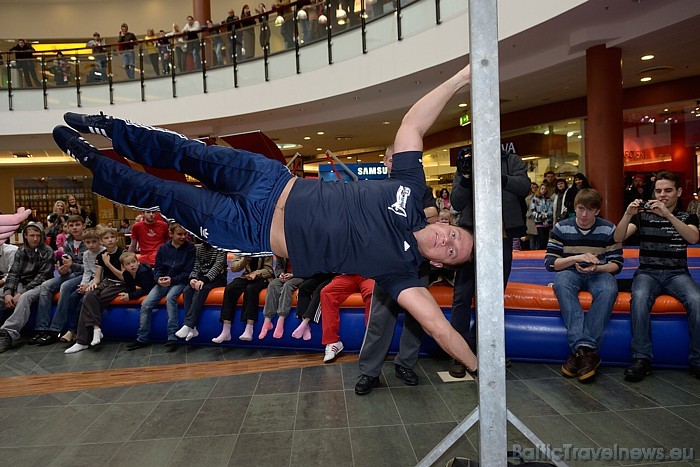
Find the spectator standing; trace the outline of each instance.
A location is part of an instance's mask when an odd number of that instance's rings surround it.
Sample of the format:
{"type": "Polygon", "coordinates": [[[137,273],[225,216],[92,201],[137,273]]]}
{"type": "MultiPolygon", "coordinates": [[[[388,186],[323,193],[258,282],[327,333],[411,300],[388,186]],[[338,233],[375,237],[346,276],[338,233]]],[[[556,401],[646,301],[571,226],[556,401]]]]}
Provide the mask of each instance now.
{"type": "Polygon", "coordinates": [[[31,44],[26,43],[24,39],[18,39],[17,44],[10,49],[10,51],[15,53],[16,64],[22,78],[24,87],[32,87],[32,85],[40,88],[41,84],[36,72],[36,65],[34,57],[35,50],[31,44]]]}
{"type": "Polygon", "coordinates": [[[697,243],[700,239],[697,215],[688,213],[680,208],[679,201],[682,191],[679,177],[674,173],[664,170],[657,173],[654,185],[655,199],[647,204],[639,199],[631,201],[617,227],[616,240],[621,241],[638,232],[640,241],[639,266],[634,276],[630,306],[632,338],[632,365],[625,369],[624,373],[626,381],[639,382],[651,373],[653,356],[652,347],[651,309],[657,297],[662,294],[668,294],[679,300],[685,308],[688,315],[690,337],[689,368],[691,375],[700,379],[700,287],[689,274],[687,259],[687,245],[697,243]]]}
{"type": "Polygon", "coordinates": [[[118,49],[121,55],[122,63],[128,78],[132,80],[135,78],[135,56],[134,51],[135,43],[138,41],[136,36],[128,30],[128,26],[126,23],[122,23],[118,36],[118,49]]]}
{"type": "Polygon", "coordinates": [[[440,190],[440,195],[437,200],[437,204],[438,210],[445,209],[449,211],[451,209],[450,194],[448,188],[444,188],[440,190]]]}
{"type": "Polygon", "coordinates": [[[567,211],[567,217],[571,218],[575,216],[575,211],[574,200],[579,190],[587,188],[591,188],[590,184],[587,179],[585,175],[581,173],[574,174],[573,185],[566,190],[564,197],[564,204],[567,211]]]}
{"type": "Polygon", "coordinates": [[[567,331],[567,337],[570,353],[561,370],[564,375],[584,381],[594,376],[601,361],[599,350],[602,344],[605,327],[610,317],[618,292],[617,282],[614,275],[620,272],[624,262],[620,243],[615,241],[615,224],[598,217],[602,203],[601,195],[594,189],[581,189],[574,200],[576,217],[564,220],[554,226],[547,247],[545,265],[548,271],[556,272],[553,286],[567,331]],[[590,292],[592,299],[588,313],[583,313],[578,295],[581,290],[590,292]]]}
{"type": "Polygon", "coordinates": [[[556,188],[554,193],[553,202],[553,224],[557,223],[563,219],[568,218],[566,210],[564,203],[564,199],[565,193],[568,188],[568,184],[565,179],[559,178],[556,182],[556,188]]]}
{"type": "Polygon", "coordinates": [[[239,62],[242,58],[242,37],[240,34],[241,24],[238,22],[239,18],[231,7],[228,11],[228,15],[222,23],[228,25],[226,26],[227,36],[227,53],[230,59],[231,63],[233,63],[233,54],[235,53],[236,58],[239,62]]]}
{"type": "Polygon", "coordinates": [[[175,69],[180,73],[185,72],[185,54],[184,49],[186,46],[184,37],[181,35],[181,31],[179,25],[174,22],[172,26],[172,31],[166,34],[166,37],[172,37],[171,50],[174,50],[175,56],[175,69]]]}
{"type": "Polygon", "coordinates": [[[199,22],[194,20],[193,16],[187,16],[185,25],[182,29],[182,33],[186,33],[186,52],[192,56],[194,69],[197,70],[201,69],[199,34],[201,27],[199,22]]]}
{"type": "Polygon", "coordinates": [[[167,223],[160,218],[155,211],[143,211],[143,221],[135,223],[132,227],[131,232],[131,242],[128,250],[136,253],[137,249],[140,253],[139,262],[154,265],[158,248],[169,240],[170,237],[167,223]]]}
{"type": "Polygon", "coordinates": [[[144,37],[144,44],[149,60],[156,75],[160,77],[161,70],[157,45],[158,36],[155,33],[153,28],[148,28],[146,34],[144,37]]]}
{"type": "Polygon", "coordinates": [[[252,16],[249,5],[245,4],[242,8],[240,19],[241,30],[240,33],[241,37],[243,58],[247,60],[252,59],[255,55],[255,32],[254,28],[256,23],[252,16]]]}
{"type": "Polygon", "coordinates": [[[555,192],[556,188],[556,174],[550,170],[546,172],[545,171],[543,183],[547,186],[547,198],[552,198],[555,192]]]}
{"type": "Polygon", "coordinates": [[[58,51],[53,61],[51,69],[53,74],[56,86],[63,86],[68,84],[70,79],[71,73],[71,66],[70,62],[66,59],[62,51],[58,51]]]}
{"type": "Polygon", "coordinates": [[[530,211],[537,230],[537,249],[542,250],[546,248],[549,235],[552,225],[553,214],[552,205],[552,199],[547,196],[547,185],[542,183],[537,194],[531,199],[530,206],[530,211]]]}
{"type": "Polygon", "coordinates": [[[86,47],[90,47],[96,63],[99,68],[99,81],[103,81],[108,69],[107,64],[108,59],[106,54],[109,52],[109,48],[105,45],[105,41],[101,37],[100,33],[95,32],[92,39],[86,43],[86,47]]]}
{"type": "Polygon", "coordinates": [[[537,228],[533,219],[531,209],[530,209],[532,198],[537,194],[539,187],[536,183],[532,182],[530,185],[530,192],[525,199],[525,203],[527,207],[526,218],[526,231],[528,250],[538,250],[537,232],[537,228]]]}

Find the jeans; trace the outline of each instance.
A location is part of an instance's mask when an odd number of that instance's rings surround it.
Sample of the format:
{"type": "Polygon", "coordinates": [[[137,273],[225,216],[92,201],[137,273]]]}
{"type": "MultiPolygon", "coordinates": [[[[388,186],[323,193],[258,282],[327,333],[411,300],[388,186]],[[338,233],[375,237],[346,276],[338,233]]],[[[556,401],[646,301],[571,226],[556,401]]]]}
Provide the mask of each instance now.
{"type": "Polygon", "coordinates": [[[570,269],[566,269],[556,273],[553,286],[567,331],[567,339],[571,352],[575,353],[577,348],[582,345],[597,349],[602,345],[605,327],[610,317],[618,292],[617,282],[613,275],[605,272],[584,274],[570,269]],[[593,297],[589,311],[584,315],[577,293],[583,290],[588,290],[593,297]]]}
{"type": "Polygon", "coordinates": [[[82,274],[74,273],[57,277],[44,282],[39,288],[39,301],[37,312],[35,329],[38,331],[49,331],[61,332],[71,311],[75,310],[76,306],[75,296],[71,300],[71,294],[73,294],[82,280],[82,274]],[[60,290],[59,300],[52,320],[51,314],[53,295],[60,290]]]}
{"type": "Polygon", "coordinates": [[[158,305],[160,301],[164,296],[166,297],[167,323],[167,340],[177,340],[175,334],[178,329],[179,311],[177,299],[187,285],[188,284],[176,284],[168,287],[157,285],[152,289],[141,304],[139,328],[137,334],[137,340],[141,342],[147,342],[151,329],[152,312],[158,305]]]}
{"type": "Polygon", "coordinates": [[[220,277],[209,283],[204,284],[201,290],[196,291],[190,286],[185,287],[183,294],[184,309],[185,315],[185,320],[184,324],[191,328],[195,328],[197,325],[202,311],[208,295],[212,289],[225,286],[226,284],[226,277],[220,277]]]}
{"type": "Polygon", "coordinates": [[[36,287],[27,291],[22,291],[23,287],[18,287],[18,291],[21,295],[17,304],[14,309],[13,313],[9,316],[1,328],[2,329],[8,332],[14,342],[19,339],[21,330],[29,320],[31,311],[31,306],[38,301],[39,293],[39,287],[36,287]]]}
{"type": "Polygon", "coordinates": [[[134,79],[135,75],[134,74],[135,65],[134,64],[134,54],[133,50],[131,51],[125,51],[121,53],[121,57],[123,66],[129,79],[134,79]]]}
{"type": "Polygon", "coordinates": [[[679,300],[685,308],[688,315],[690,338],[690,347],[689,360],[691,366],[700,366],[700,287],[684,269],[666,270],[638,269],[635,273],[632,288],[632,296],[630,304],[632,340],[631,345],[633,358],[639,358],[652,359],[651,321],[650,312],[656,298],[662,294],[668,294],[679,300]]]}

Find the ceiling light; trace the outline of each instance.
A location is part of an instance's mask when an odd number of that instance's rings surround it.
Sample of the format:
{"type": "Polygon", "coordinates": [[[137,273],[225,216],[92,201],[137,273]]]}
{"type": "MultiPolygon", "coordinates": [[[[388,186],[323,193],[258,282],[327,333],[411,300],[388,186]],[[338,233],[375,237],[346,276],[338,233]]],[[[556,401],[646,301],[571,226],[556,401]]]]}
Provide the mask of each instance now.
{"type": "Polygon", "coordinates": [[[574,132],[572,131],[568,132],[567,133],[567,137],[572,137],[574,134],[574,132]]]}
{"type": "Polygon", "coordinates": [[[352,159],[352,157],[350,156],[345,157],[348,159],[352,159]]]}
{"type": "Polygon", "coordinates": [[[305,140],[310,140],[311,138],[310,136],[306,136],[302,138],[305,140]]]}
{"type": "Polygon", "coordinates": [[[316,151],[322,151],[322,149],[323,148],[320,147],[316,148],[316,151]]]}
{"type": "Polygon", "coordinates": [[[646,54],[641,57],[641,60],[646,61],[651,60],[656,57],[652,54],[646,54]]]}
{"type": "Polygon", "coordinates": [[[462,108],[466,107],[469,105],[466,103],[461,103],[457,105],[459,106],[457,107],[462,108]]]}
{"type": "Polygon", "coordinates": [[[543,134],[545,135],[549,135],[550,134],[550,130],[545,130],[543,134]]]}
{"type": "Polygon", "coordinates": [[[640,79],[641,82],[648,82],[652,80],[653,79],[649,76],[645,76],[640,79]]]}
{"type": "Polygon", "coordinates": [[[382,124],[385,125],[389,125],[390,123],[390,121],[383,121],[382,124]]]}
{"type": "Polygon", "coordinates": [[[357,162],[362,162],[362,160],[361,159],[357,159],[357,162]]]}
{"type": "Polygon", "coordinates": [[[297,143],[276,143],[277,147],[281,150],[285,150],[298,149],[302,147],[303,146],[297,143]]]}
{"type": "Polygon", "coordinates": [[[326,134],[322,131],[319,131],[318,130],[317,135],[323,135],[326,134]]]}

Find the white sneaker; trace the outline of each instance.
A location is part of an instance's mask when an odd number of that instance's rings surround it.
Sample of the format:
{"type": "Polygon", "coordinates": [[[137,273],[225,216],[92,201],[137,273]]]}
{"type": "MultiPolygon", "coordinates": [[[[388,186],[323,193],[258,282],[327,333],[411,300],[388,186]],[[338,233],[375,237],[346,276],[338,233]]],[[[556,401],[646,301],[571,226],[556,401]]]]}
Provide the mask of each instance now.
{"type": "Polygon", "coordinates": [[[338,342],[331,344],[326,345],[324,357],[323,362],[326,363],[333,361],[344,348],[343,342],[339,341],[338,342]]]}

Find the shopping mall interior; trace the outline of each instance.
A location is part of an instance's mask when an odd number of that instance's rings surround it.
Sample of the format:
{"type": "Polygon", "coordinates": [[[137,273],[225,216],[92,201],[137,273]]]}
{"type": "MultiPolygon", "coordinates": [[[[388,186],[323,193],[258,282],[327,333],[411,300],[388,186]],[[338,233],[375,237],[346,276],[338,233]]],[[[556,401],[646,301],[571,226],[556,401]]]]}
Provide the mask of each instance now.
{"type": "MultiPolygon", "coordinates": [[[[251,3],[253,22],[228,30],[224,21],[230,9],[240,17],[244,0],[123,0],[1,1],[4,23],[0,46],[0,212],[6,213],[27,205],[42,219],[50,213],[55,200],[72,194],[104,224],[135,217],[138,212],[93,195],[91,173],[57,148],[50,134],[66,112],[103,113],[178,132],[210,144],[238,147],[241,143],[272,158],[282,156],[298,176],[319,177],[331,169],[378,167],[409,106],[468,63],[471,37],[467,0],[343,0],[283,2],[261,16],[251,3]],[[134,67],[127,68],[117,41],[122,22],[137,36],[134,67]],[[169,33],[185,26],[188,14],[210,27],[193,37],[169,33]],[[22,38],[35,49],[33,58],[21,59],[9,50],[22,38]],[[143,38],[149,29],[163,32],[164,42],[143,38]],[[105,43],[86,46],[97,30],[105,43]]],[[[160,343],[132,352],[110,336],[100,347],[72,356],[63,354],[66,345],[32,346],[23,341],[0,356],[0,452],[10,465],[260,465],[415,465],[479,403],[475,381],[444,382],[439,375],[450,363],[445,353],[423,354],[415,369],[421,384],[407,387],[395,374],[391,355],[384,363],[379,386],[365,397],[353,393],[358,374],[357,353],[344,352],[331,364],[322,364],[322,350],[249,345],[206,346],[211,337],[170,352],[160,343]]],[[[696,198],[700,181],[700,3],[696,0],[502,0],[498,2],[498,66],[501,146],[523,158],[531,181],[540,183],[548,170],[569,182],[581,172],[603,196],[602,215],[615,222],[622,216],[624,192],[636,173],[648,177],[663,168],[681,175],[684,204],[696,198]]],[[[567,465],[696,465],[700,460],[700,382],[680,366],[659,368],[640,384],[624,381],[623,367],[604,364],[593,382],[585,384],[561,377],[561,362],[514,359],[506,369],[507,407],[545,443],[555,447],[654,449],[646,458],[568,458],[567,465]]],[[[434,191],[452,187],[457,151],[471,142],[473,94],[467,88],[452,99],[424,139],[425,180],[434,191]]],[[[474,426],[433,465],[442,465],[454,457],[479,458],[479,429],[474,426]]],[[[509,424],[508,447],[532,448],[532,442],[509,424]]],[[[85,137],[106,153],[111,153],[111,141],[96,134],[85,137]]]]}

